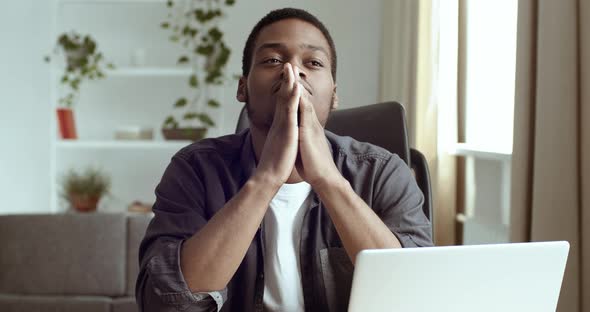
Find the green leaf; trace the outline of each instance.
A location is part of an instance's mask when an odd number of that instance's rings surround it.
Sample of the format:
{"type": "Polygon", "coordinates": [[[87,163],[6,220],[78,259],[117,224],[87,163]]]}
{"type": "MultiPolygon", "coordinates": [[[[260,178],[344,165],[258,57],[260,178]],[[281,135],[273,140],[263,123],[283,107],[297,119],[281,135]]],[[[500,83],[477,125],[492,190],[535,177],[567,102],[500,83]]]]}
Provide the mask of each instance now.
{"type": "Polygon", "coordinates": [[[213,120],[205,113],[201,114],[198,114],[198,118],[202,123],[211,127],[215,126],[215,124],[213,120]]]}
{"type": "Polygon", "coordinates": [[[215,83],[216,79],[222,77],[222,76],[221,72],[217,69],[216,70],[209,72],[207,76],[206,77],[206,82],[210,84],[211,84],[215,83]]]}
{"type": "Polygon", "coordinates": [[[220,105],[218,101],[214,99],[210,99],[207,103],[207,104],[209,107],[218,108],[220,105]]]}
{"type": "Polygon", "coordinates": [[[70,86],[73,88],[71,89],[77,90],[79,89],[79,85],[81,81],[80,78],[75,78],[75,79],[70,81],[70,86]]]}
{"type": "Polygon", "coordinates": [[[165,120],[163,124],[163,128],[178,128],[179,124],[178,123],[173,116],[169,115],[165,120]]]}
{"type": "Polygon", "coordinates": [[[198,118],[199,118],[200,114],[193,112],[188,112],[184,114],[183,119],[186,120],[192,120],[198,118]]]}
{"type": "Polygon", "coordinates": [[[210,29],[208,33],[212,40],[214,41],[218,41],[222,38],[223,34],[217,27],[214,27],[210,29]]]}
{"type": "Polygon", "coordinates": [[[182,30],[182,35],[186,36],[191,35],[192,35],[193,29],[187,25],[185,25],[182,30]]]}
{"type": "Polygon", "coordinates": [[[231,6],[235,4],[235,0],[226,0],[225,3],[226,5],[231,6]]]}
{"type": "Polygon", "coordinates": [[[172,0],[168,0],[167,3],[167,7],[169,7],[169,8],[173,6],[173,1],[172,0]]]}
{"type": "Polygon", "coordinates": [[[176,35],[173,35],[168,38],[173,42],[178,42],[180,38],[176,35]]]}
{"type": "Polygon", "coordinates": [[[187,56],[182,56],[178,59],[177,63],[179,64],[183,64],[188,63],[189,59],[187,56]]]}
{"type": "Polygon", "coordinates": [[[214,47],[211,45],[201,45],[197,47],[195,51],[196,53],[204,56],[208,56],[212,54],[214,50],[214,47]]]}
{"type": "Polygon", "coordinates": [[[222,43],[221,44],[221,50],[217,59],[215,63],[217,69],[221,69],[224,65],[226,65],[229,59],[231,52],[232,51],[228,48],[222,43]]]}
{"type": "Polygon", "coordinates": [[[222,12],[219,10],[207,10],[206,12],[202,9],[194,9],[193,13],[196,19],[199,23],[204,24],[214,19],[218,16],[222,16],[222,12]]]}
{"type": "Polygon", "coordinates": [[[195,88],[198,87],[198,80],[195,74],[192,74],[189,79],[189,84],[190,86],[195,88]]]}
{"type": "Polygon", "coordinates": [[[161,24],[161,28],[168,29],[170,27],[170,23],[168,22],[162,22],[161,24]]]}
{"type": "Polygon", "coordinates": [[[193,12],[195,16],[195,17],[198,21],[202,23],[206,22],[206,18],[205,13],[203,10],[204,9],[197,9],[193,12]]]}
{"type": "Polygon", "coordinates": [[[186,98],[181,98],[177,100],[174,105],[175,108],[178,108],[186,106],[187,102],[188,102],[186,98]]]}

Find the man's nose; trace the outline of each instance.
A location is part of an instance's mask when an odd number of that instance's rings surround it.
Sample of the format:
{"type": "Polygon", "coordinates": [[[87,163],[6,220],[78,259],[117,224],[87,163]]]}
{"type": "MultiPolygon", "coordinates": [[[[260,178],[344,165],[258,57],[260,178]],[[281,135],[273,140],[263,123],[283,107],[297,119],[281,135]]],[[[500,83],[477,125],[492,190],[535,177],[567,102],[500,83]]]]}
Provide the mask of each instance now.
{"type": "MultiPolygon", "coordinates": [[[[296,79],[304,79],[307,77],[305,70],[300,66],[298,66],[295,64],[291,63],[293,70],[296,66],[299,70],[299,77],[297,78],[296,76],[296,79]]],[[[281,70],[281,72],[280,76],[281,80],[286,78],[283,76],[285,75],[283,70],[281,70]]]]}

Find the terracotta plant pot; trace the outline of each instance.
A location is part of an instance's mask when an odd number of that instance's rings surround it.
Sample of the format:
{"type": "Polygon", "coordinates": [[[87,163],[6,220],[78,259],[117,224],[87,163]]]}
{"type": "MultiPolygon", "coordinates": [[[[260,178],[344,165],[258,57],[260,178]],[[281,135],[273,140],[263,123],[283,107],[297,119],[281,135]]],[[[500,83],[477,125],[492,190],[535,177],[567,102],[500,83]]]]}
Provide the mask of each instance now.
{"type": "Polygon", "coordinates": [[[97,208],[100,197],[96,196],[79,195],[75,194],[69,194],[69,200],[72,206],[76,211],[81,212],[96,212],[97,208]]]}
{"type": "Polygon", "coordinates": [[[175,129],[162,129],[162,133],[166,140],[186,140],[197,141],[204,138],[207,132],[207,128],[177,128],[175,129]]]}
{"type": "Polygon", "coordinates": [[[62,139],[77,139],[77,135],[76,130],[73,113],[72,109],[66,108],[57,108],[58,125],[62,139]]]}

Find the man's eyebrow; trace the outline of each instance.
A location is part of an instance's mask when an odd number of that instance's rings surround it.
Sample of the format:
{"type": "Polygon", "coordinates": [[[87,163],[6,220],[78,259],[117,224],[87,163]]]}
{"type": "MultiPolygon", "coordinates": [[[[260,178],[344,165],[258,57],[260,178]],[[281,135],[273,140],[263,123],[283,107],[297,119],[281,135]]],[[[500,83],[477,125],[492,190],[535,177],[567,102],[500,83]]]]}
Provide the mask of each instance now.
{"type": "Polygon", "coordinates": [[[309,44],[301,44],[300,47],[306,49],[314,51],[318,51],[322,52],[327,56],[329,56],[329,54],[323,47],[319,46],[317,46],[309,44]]]}
{"type": "MultiPolygon", "coordinates": [[[[272,43],[265,43],[261,45],[257,48],[256,52],[260,52],[261,50],[268,49],[277,49],[286,50],[287,46],[285,44],[281,43],[274,43],[270,42],[272,43]]],[[[326,56],[329,56],[329,53],[323,47],[310,44],[300,44],[299,47],[301,48],[310,50],[323,52],[326,56]]]]}

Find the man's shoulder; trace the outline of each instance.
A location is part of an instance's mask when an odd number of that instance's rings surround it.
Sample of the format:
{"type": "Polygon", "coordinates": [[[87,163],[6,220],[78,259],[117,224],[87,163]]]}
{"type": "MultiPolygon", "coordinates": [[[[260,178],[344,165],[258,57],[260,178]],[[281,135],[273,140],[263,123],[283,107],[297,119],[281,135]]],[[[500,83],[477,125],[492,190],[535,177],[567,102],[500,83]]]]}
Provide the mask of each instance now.
{"type": "Polygon", "coordinates": [[[178,151],[176,155],[182,157],[189,159],[206,155],[216,155],[222,157],[234,157],[239,155],[248,134],[246,130],[239,133],[226,135],[218,137],[202,139],[187,146],[178,151]]]}
{"type": "Polygon", "coordinates": [[[398,156],[379,146],[364,142],[359,141],[349,136],[341,136],[326,130],[325,131],[326,136],[332,147],[335,158],[344,157],[351,160],[363,160],[372,159],[388,161],[402,161],[398,156]]]}

